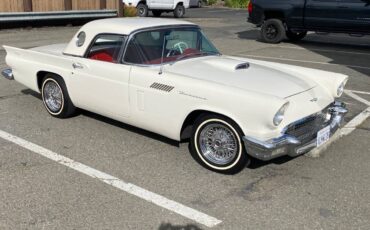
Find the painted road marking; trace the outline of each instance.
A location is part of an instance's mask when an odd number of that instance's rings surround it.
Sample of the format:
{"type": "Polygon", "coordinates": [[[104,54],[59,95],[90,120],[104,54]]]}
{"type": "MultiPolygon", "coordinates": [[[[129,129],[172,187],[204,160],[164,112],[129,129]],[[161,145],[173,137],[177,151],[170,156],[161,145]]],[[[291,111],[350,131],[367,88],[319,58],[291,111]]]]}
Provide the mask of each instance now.
{"type": "Polygon", "coordinates": [[[277,60],[287,61],[296,62],[307,63],[318,64],[327,65],[342,66],[346,66],[352,68],[365,69],[369,69],[370,71],[370,67],[361,66],[349,65],[337,64],[333,63],[321,62],[314,61],[300,60],[295,59],[281,58],[265,56],[254,55],[240,54],[236,54],[243,57],[256,58],[266,59],[277,60]]]}
{"type": "Polygon", "coordinates": [[[348,54],[363,55],[370,56],[370,53],[358,52],[350,51],[332,50],[325,49],[311,48],[296,47],[292,46],[283,46],[280,45],[276,46],[272,46],[270,47],[275,47],[287,49],[292,49],[305,50],[309,51],[311,50],[315,51],[328,52],[339,53],[348,54]]]}
{"type": "Polygon", "coordinates": [[[353,93],[361,94],[365,94],[370,95],[370,92],[360,91],[352,90],[348,90],[351,91],[353,93]]]}
{"type": "Polygon", "coordinates": [[[169,199],[140,187],[130,183],[128,183],[120,179],[95,169],[66,157],[45,148],[13,135],[1,130],[0,131],[0,137],[6,140],[38,154],[67,167],[71,168],[81,173],[117,188],[130,194],[138,197],[175,213],[211,228],[221,223],[222,221],[196,210],[169,199]]]}
{"type": "Polygon", "coordinates": [[[206,11],[206,13],[218,13],[229,12],[236,11],[238,10],[228,9],[219,9],[221,10],[216,10],[206,11]]]}
{"type": "Polygon", "coordinates": [[[335,133],[326,144],[321,147],[316,148],[306,154],[306,156],[313,157],[319,157],[322,151],[323,151],[329,147],[332,143],[345,136],[348,135],[353,132],[356,128],[358,126],[364,122],[364,121],[370,117],[370,102],[354,94],[353,91],[347,90],[345,90],[345,93],[349,96],[369,106],[369,107],[364,110],[347,123],[347,124],[335,133]]]}
{"type": "Polygon", "coordinates": [[[370,102],[361,97],[357,95],[352,91],[348,90],[345,90],[344,93],[358,101],[368,106],[370,106],[370,102]]]}

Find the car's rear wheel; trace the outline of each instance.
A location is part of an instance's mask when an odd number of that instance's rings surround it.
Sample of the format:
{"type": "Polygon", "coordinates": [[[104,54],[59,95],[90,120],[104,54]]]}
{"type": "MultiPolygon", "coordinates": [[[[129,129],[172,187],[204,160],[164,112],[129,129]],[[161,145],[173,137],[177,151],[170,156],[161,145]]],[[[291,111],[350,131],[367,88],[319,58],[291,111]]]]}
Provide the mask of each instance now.
{"type": "Polygon", "coordinates": [[[261,31],[261,37],[263,42],[270,43],[277,43],[281,42],[283,38],[285,33],[285,29],[282,21],[278,19],[267,19],[262,26],[261,31]]]}
{"type": "Polygon", "coordinates": [[[43,103],[48,113],[55,117],[62,118],[66,118],[72,116],[75,112],[76,108],[71,101],[66,87],[64,81],[58,76],[51,74],[47,74],[42,81],[42,85],[41,90],[43,103]]]}
{"type": "Polygon", "coordinates": [[[158,10],[153,10],[152,12],[154,17],[160,17],[162,13],[162,11],[158,10]]]}
{"type": "Polygon", "coordinates": [[[148,8],[146,4],[140,3],[139,5],[138,3],[137,10],[137,16],[142,17],[147,17],[148,15],[148,8]]]}
{"type": "Polygon", "coordinates": [[[286,32],[286,35],[289,40],[294,42],[295,41],[299,41],[303,39],[307,34],[307,31],[293,31],[288,29],[286,32]]]}
{"type": "Polygon", "coordinates": [[[248,160],[242,140],[242,133],[239,127],[231,120],[225,117],[217,115],[205,115],[197,119],[194,126],[191,138],[191,152],[194,158],[204,166],[212,170],[226,174],[239,172],[243,168],[244,168],[248,160]]]}
{"type": "Polygon", "coordinates": [[[174,17],[177,18],[182,18],[184,16],[185,12],[185,7],[182,5],[178,4],[175,9],[174,12],[174,17]]]}

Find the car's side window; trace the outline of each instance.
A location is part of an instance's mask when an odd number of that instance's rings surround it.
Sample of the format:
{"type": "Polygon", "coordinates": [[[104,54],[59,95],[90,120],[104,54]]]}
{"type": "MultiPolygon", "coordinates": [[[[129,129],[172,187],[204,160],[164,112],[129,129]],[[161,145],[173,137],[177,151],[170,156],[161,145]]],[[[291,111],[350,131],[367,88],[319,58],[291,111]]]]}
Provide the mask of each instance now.
{"type": "Polygon", "coordinates": [[[89,50],[86,56],[86,58],[91,59],[108,62],[117,63],[119,62],[119,57],[125,41],[125,36],[121,35],[114,35],[111,34],[107,35],[98,35],[93,44],[91,45],[89,50]]]}
{"type": "Polygon", "coordinates": [[[160,60],[162,56],[163,42],[163,31],[157,30],[159,31],[147,31],[139,33],[132,37],[129,42],[127,46],[125,55],[124,62],[135,64],[147,64],[153,60],[160,60]]]}

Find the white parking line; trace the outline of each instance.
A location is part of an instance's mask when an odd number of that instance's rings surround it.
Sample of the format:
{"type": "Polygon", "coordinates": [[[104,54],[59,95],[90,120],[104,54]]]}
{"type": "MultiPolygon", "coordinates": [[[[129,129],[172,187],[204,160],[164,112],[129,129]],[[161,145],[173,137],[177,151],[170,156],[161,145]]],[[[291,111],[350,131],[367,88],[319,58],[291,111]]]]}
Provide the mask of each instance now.
{"type": "Polygon", "coordinates": [[[339,53],[348,54],[363,55],[370,56],[370,53],[358,52],[349,51],[331,50],[326,49],[310,48],[297,47],[291,46],[284,46],[279,45],[275,46],[271,46],[271,47],[275,47],[287,49],[291,49],[306,50],[311,51],[309,50],[315,51],[328,52],[339,53]]]}
{"type": "Polygon", "coordinates": [[[342,64],[338,64],[323,62],[311,61],[303,60],[291,59],[285,58],[281,58],[266,56],[253,55],[241,54],[236,54],[243,57],[256,58],[266,59],[277,60],[288,61],[295,62],[308,63],[326,65],[342,66],[346,66],[352,68],[365,69],[369,69],[370,71],[370,67],[361,66],[349,65],[342,64]]]}
{"type": "Polygon", "coordinates": [[[370,102],[361,97],[357,95],[352,91],[348,90],[343,91],[349,96],[360,102],[361,102],[366,105],[369,106],[370,106],[370,102]]]}
{"type": "Polygon", "coordinates": [[[230,12],[235,11],[237,10],[223,9],[219,9],[221,10],[216,10],[206,11],[206,13],[217,13],[230,12]]]}
{"type": "Polygon", "coordinates": [[[366,92],[359,91],[345,90],[345,93],[349,96],[363,103],[369,107],[363,111],[346,124],[346,125],[341,131],[342,136],[345,135],[347,135],[353,131],[354,129],[368,118],[370,117],[370,102],[354,94],[355,92],[368,93],[366,92]]]}
{"type": "Polygon", "coordinates": [[[348,90],[351,91],[353,93],[361,94],[365,94],[370,95],[370,92],[361,91],[353,90],[348,90]]]}
{"type": "Polygon", "coordinates": [[[329,142],[326,143],[322,146],[314,149],[308,153],[307,152],[306,156],[315,158],[320,156],[322,152],[326,149],[333,143],[343,137],[353,132],[356,128],[358,126],[362,123],[368,118],[370,117],[370,107],[369,107],[363,111],[355,117],[350,121],[330,138],[329,142]]]}
{"type": "Polygon", "coordinates": [[[1,130],[0,131],[0,137],[6,140],[22,147],[47,158],[58,163],[73,169],[81,173],[117,188],[130,194],[136,196],[149,202],[176,213],[182,216],[209,227],[213,227],[221,223],[222,221],[196,210],[169,199],[140,187],[130,183],[128,183],[115,177],[68,158],[54,152],[45,148],[13,135],[1,130]]]}
{"type": "Polygon", "coordinates": [[[333,135],[329,142],[328,142],[322,146],[315,149],[309,152],[306,156],[313,157],[319,157],[322,151],[323,151],[328,148],[331,144],[339,139],[344,136],[348,135],[353,132],[356,128],[358,126],[364,122],[364,121],[370,117],[370,102],[358,96],[353,93],[355,91],[345,90],[345,93],[349,96],[369,106],[369,107],[364,110],[347,123],[346,125],[333,135]]]}

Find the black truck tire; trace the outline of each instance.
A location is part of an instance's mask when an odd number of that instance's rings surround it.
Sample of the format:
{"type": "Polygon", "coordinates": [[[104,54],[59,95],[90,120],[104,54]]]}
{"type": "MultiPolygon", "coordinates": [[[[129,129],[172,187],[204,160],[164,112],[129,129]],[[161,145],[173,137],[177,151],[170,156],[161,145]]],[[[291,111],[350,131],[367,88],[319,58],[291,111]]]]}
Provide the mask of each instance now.
{"type": "Polygon", "coordinates": [[[185,12],[185,7],[182,5],[178,4],[175,9],[174,12],[174,17],[177,18],[182,18],[184,16],[185,12]]]}
{"type": "Polygon", "coordinates": [[[282,41],[286,32],[285,28],[282,21],[279,19],[267,19],[263,24],[261,28],[261,37],[263,42],[270,43],[275,43],[273,44],[279,43],[282,41]]]}
{"type": "Polygon", "coordinates": [[[146,4],[142,3],[141,3],[137,5],[137,16],[142,17],[147,17],[148,15],[148,6],[146,4]]]}
{"type": "Polygon", "coordinates": [[[295,41],[299,41],[303,39],[307,34],[307,31],[292,31],[288,29],[286,32],[286,35],[289,40],[295,42],[295,41]]]}

